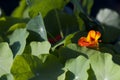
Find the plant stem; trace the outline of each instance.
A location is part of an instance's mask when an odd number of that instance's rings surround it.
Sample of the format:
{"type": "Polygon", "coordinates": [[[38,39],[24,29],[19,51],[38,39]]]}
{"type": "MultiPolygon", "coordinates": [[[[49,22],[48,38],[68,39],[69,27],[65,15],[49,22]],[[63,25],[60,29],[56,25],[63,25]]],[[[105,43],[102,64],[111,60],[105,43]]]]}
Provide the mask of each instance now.
{"type": "Polygon", "coordinates": [[[58,25],[60,32],[61,37],[64,38],[64,36],[62,30],[62,26],[61,25],[59,16],[57,10],[55,9],[56,16],[58,24],[58,25]]]}

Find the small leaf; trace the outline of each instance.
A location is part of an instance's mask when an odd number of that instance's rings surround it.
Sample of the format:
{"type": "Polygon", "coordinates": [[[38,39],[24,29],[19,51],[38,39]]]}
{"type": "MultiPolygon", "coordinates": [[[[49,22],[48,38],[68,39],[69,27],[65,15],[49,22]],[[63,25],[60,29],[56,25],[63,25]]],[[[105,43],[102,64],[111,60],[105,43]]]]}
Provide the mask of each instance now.
{"type": "Polygon", "coordinates": [[[74,74],[74,78],[71,80],[87,80],[88,78],[87,70],[89,69],[89,60],[82,56],[80,56],[75,59],[68,60],[66,63],[65,68],[72,72],[74,74]]]}
{"type": "Polygon", "coordinates": [[[48,54],[51,46],[49,42],[47,41],[43,41],[45,42],[31,42],[30,47],[31,45],[31,49],[32,55],[39,56],[41,54],[48,54]]]}
{"type": "Polygon", "coordinates": [[[7,32],[13,25],[19,23],[17,24],[25,23],[25,24],[30,20],[28,19],[23,19],[11,17],[1,17],[0,20],[0,35],[3,34],[7,33],[7,32]]]}
{"type": "Polygon", "coordinates": [[[72,40],[71,40],[75,35],[76,33],[72,34],[71,34],[66,37],[64,42],[64,46],[66,46],[71,43],[72,43],[72,40]]]}
{"type": "Polygon", "coordinates": [[[9,43],[14,54],[14,55],[17,54],[19,55],[23,53],[26,43],[26,38],[27,38],[29,34],[26,30],[27,29],[16,29],[13,33],[12,35],[8,36],[9,40],[9,43]]]}
{"type": "Polygon", "coordinates": [[[46,30],[44,25],[43,20],[41,15],[39,15],[29,21],[27,25],[27,29],[36,33],[41,37],[38,38],[41,38],[45,40],[47,40],[47,35],[46,30]]]}
{"type": "Polygon", "coordinates": [[[97,80],[120,80],[120,75],[119,77],[120,71],[120,66],[116,64],[112,61],[112,56],[110,54],[104,53],[106,54],[99,53],[95,53],[92,57],[91,55],[90,61],[90,65],[91,63],[92,68],[95,73],[97,80]]]}
{"type": "Polygon", "coordinates": [[[10,74],[10,70],[12,65],[13,59],[13,55],[11,49],[10,49],[8,44],[6,43],[0,43],[0,77],[7,74],[10,74]]]}
{"type": "Polygon", "coordinates": [[[14,17],[22,18],[23,16],[23,14],[25,10],[27,5],[25,0],[21,0],[19,6],[16,8],[15,9],[12,13],[11,16],[14,17]]]}
{"type": "Polygon", "coordinates": [[[25,28],[26,26],[26,24],[24,23],[17,23],[13,25],[9,28],[8,32],[11,32],[17,29],[21,28],[25,28]]]}

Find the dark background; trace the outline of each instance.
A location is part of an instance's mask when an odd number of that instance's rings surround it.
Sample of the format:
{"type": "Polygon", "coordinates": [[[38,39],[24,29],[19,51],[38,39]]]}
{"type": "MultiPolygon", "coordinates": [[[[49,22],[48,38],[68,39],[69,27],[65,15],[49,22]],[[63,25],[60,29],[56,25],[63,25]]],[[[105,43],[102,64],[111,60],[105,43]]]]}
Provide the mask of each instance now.
{"type": "MultiPolygon", "coordinates": [[[[94,4],[92,9],[91,16],[95,17],[99,10],[99,9],[104,8],[109,8],[115,10],[120,13],[120,0],[94,0],[94,4]]],[[[19,5],[19,1],[21,0],[0,0],[0,6],[7,16],[9,16],[14,9],[19,5]]]]}

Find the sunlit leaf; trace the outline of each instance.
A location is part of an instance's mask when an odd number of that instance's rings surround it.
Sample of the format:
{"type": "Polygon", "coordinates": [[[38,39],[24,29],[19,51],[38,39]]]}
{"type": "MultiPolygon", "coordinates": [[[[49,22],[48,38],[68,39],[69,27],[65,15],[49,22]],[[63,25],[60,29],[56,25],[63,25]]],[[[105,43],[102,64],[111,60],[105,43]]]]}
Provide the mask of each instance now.
{"type": "Polygon", "coordinates": [[[10,70],[12,65],[13,59],[13,55],[11,49],[10,49],[8,44],[6,43],[0,43],[0,77],[7,74],[10,74],[10,70]]]}
{"type": "Polygon", "coordinates": [[[68,70],[65,70],[64,73],[59,76],[58,76],[57,80],[66,80],[66,75],[68,70]]]}
{"type": "Polygon", "coordinates": [[[27,29],[16,29],[13,33],[12,35],[8,36],[9,40],[9,43],[14,54],[15,56],[15,54],[19,54],[19,55],[23,53],[26,43],[26,38],[27,38],[29,34],[26,30],[27,29]]]}
{"type": "Polygon", "coordinates": [[[32,70],[32,68],[36,69],[36,67],[34,67],[39,65],[37,64],[41,64],[39,62],[39,58],[38,60],[35,56],[27,55],[17,55],[14,60],[11,70],[12,73],[15,79],[16,80],[28,80],[36,75],[34,73],[32,70]]]}
{"type": "Polygon", "coordinates": [[[8,32],[11,32],[17,29],[21,28],[25,28],[26,26],[26,24],[24,23],[17,23],[13,25],[9,28],[8,32]]]}
{"type": "Polygon", "coordinates": [[[112,10],[108,9],[104,9],[100,10],[97,16],[97,18],[104,26],[103,30],[104,28],[104,34],[102,35],[103,41],[104,42],[112,42],[116,40],[120,35],[120,17],[118,13],[112,10]],[[112,35],[112,39],[111,37],[112,35]]]}
{"type": "Polygon", "coordinates": [[[12,12],[11,16],[14,17],[22,18],[23,16],[23,14],[26,8],[27,4],[26,5],[26,0],[21,0],[18,7],[12,12]]]}
{"type": "Polygon", "coordinates": [[[82,56],[80,56],[75,59],[68,60],[66,63],[65,68],[72,72],[74,74],[73,79],[69,79],[72,80],[88,80],[88,76],[87,71],[89,68],[89,60],[82,56]]]}
{"type": "Polygon", "coordinates": [[[27,29],[34,32],[38,34],[40,36],[37,38],[43,38],[41,39],[47,40],[47,35],[46,30],[44,25],[43,20],[41,15],[39,15],[29,21],[27,25],[27,29]]]}
{"type": "Polygon", "coordinates": [[[31,42],[30,47],[31,45],[31,51],[32,55],[39,56],[41,54],[48,54],[51,46],[49,42],[47,41],[43,41],[45,42],[31,42]]]}
{"type": "Polygon", "coordinates": [[[75,35],[77,33],[72,34],[68,35],[65,39],[64,46],[66,46],[71,43],[72,43],[72,40],[71,40],[75,35]]]}
{"type": "Polygon", "coordinates": [[[110,54],[104,53],[105,54],[101,53],[98,53],[94,54],[92,57],[91,55],[90,61],[92,68],[95,73],[97,80],[119,80],[120,78],[119,73],[120,75],[120,66],[116,64],[112,61],[112,56],[110,54]]]}

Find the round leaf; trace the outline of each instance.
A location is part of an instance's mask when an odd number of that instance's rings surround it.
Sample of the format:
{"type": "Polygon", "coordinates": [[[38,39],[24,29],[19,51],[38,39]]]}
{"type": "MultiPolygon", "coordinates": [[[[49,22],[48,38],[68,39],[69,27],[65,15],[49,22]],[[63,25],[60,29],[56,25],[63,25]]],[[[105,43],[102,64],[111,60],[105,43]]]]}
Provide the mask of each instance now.
{"type": "Polygon", "coordinates": [[[95,73],[97,80],[120,80],[120,75],[119,77],[120,71],[120,66],[116,64],[112,61],[112,56],[110,54],[104,53],[106,54],[99,53],[95,53],[92,57],[91,55],[90,61],[92,68],[95,73]]]}
{"type": "Polygon", "coordinates": [[[80,56],[75,59],[68,60],[66,63],[65,68],[72,72],[74,74],[74,78],[70,80],[87,80],[88,78],[87,70],[89,69],[89,60],[82,56],[80,56]]]}

